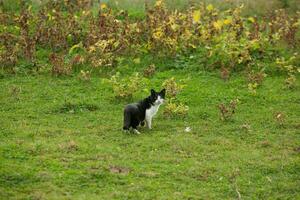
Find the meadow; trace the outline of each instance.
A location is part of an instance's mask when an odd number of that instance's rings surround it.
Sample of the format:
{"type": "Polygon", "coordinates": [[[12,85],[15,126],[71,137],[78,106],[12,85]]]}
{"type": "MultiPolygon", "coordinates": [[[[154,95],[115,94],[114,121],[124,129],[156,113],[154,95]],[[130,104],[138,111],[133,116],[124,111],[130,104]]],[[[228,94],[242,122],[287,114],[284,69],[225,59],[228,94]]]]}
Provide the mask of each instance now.
{"type": "Polygon", "coordinates": [[[272,1],[275,9],[267,12],[263,7],[256,13],[251,9],[256,6],[246,2],[244,7],[237,1],[228,4],[217,1],[173,1],[149,1],[148,5],[140,2],[131,5],[126,1],[102,1],[102,4],[79,1],[36,2],[20,1],[14,5],[2,0],[0,14],[0,199],[300,199],[300,167],[300,106],[299,73],[300,16],[295,2],[285,1],[272,1]],[[123,132],[123,107],[128,103],[137,101],[149,95],[151,87],[159,91],[163,87],[167,89],[167,100],[153,121],[153,129],[140,128],[141,135],[123,132]]]}

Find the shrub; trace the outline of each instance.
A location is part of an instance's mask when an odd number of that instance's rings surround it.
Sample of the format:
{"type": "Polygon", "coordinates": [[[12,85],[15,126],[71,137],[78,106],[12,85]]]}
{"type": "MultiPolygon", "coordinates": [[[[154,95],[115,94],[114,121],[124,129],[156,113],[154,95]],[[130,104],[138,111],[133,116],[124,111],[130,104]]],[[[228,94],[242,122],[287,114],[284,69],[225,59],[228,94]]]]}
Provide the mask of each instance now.
{"type": "Polygon", "coordinates": [[[95,67],[102,67],[113,66],[114,62],[116,61],[116,57],[114,51],[116,51],[119,45],[119,42],[113,39],[109,39],[111,40],[101,40],[97,41],[94,45],[89,46],[88,51],[88,60],[94,68],[95,67]]]}
{"type": "Polygon", "coordinates": [[[147,68],[145,68],[143,72],[145,77],[149,77],[153,76],[156,70],[156,68],[154,64],[149,65],[147,68]]]}
{"type": "Polygon", "coordinates": [[[91,73],[92,72],[88,71],[81,70],[78,76],[79,80],[84,81],[90,81],[91,79],[91,73]]]}
{"type": "Polygon", "coordinates": [[[115,98],[120,99],[131,99],[136,92],[144,85],[144,79],[141,79],[139,73],[136,73],[126,78],[120,78],[120,73],[118,72],[108,80],[105,81],[108,81],[112,86],[112,87],[115,98]]]}
{"type": "Polygon", "coordinates": [[[175,98],[178,93],[183,90],[184,85],[180,84],[179,84],[176,82],[174,77],[173,77],[169,79],[168,79],[163,82],[162,87],[166,89],[166,93],[167,97],[171,98],[175,98]]]}
{"type": "Polygon", "coordinates": [[[182,84],[177,83],[174,77],[173,77],[169,79],[168,79],[163,82],[162,87],[166,89],[166,95],[168,99],[165,107],[164,114],[167,117],[186,117],[188,113],[188,106],[178,100],[177,96],[179,93],[184,87],[184,85],[182,84]]]}
{"type": "Polygon", "coordinates": [[[0,34],[0,61],[1,67],[2,67],[6,70],[14,71],[15,66],[18,62],[20,57],[20,54],[21,50],[20,45],[18,42],[18,38],[11,34],[3,33],[5,34],[0,34]]]}
{"type": "Polygon", "coordinates": [[[231,100],[229,104],[227,105],[224,103],[219,104],[218,106],[220,113],[220,117],[222,121],[225,121],[230,120],[235,113],[237,104],[238,102],[238,100],[231,100]]]}
{"type": "Polygon", "coordinates": [[[287,88],[294,88],[296,85],[297,80],[296,78],[296,74],[300,72],[300,68],[296,66],[296,61],[298,57],[298,55],[296,52],[295,54],[287,59],[283,58],[285,57],[278,58],[276,59],[276,63],[278,67],[281,71],[287,75],[287,79],[286,77],[285,82],[287,88]]]}
{"type": "MultiPolygon", "coordinates": [[[[147,4],[144,19],[132,19],[126,11],[113,10],[105,4],[99,5],[97,15],[88,9],[91,4],[92,0],[76,1],[51,1],[41,4],[36,13],[31,9],[30,2],[22,0],[20,11],[13,14],[5,10],[0,12],[0,65],[10,69],[22,64],[23,59],[35,64],[36,55],[39,50],[45,51],[50,48],[52,52],[65,55],[68,50],[81,44],[80,48],[85,52],[80,56],[90,66],[97,68],[101,67],[114,66],[120,56],[138,56],[149,53],[159,57],[170,58],[191,57],[192,53],[198,58],[206,58],[197,60],[199,65],[205,66],[209,69],[221,69],[221,77],[226,81],[232,72],[249,68],[253,69],[259,63],[264,63],[266,57],[273,63],[275,55],[282,53],[288,55],[297,50],[299,42],[300,12],[290,16],[285,10],[275,11],[261,18],[251,17],[242,17],[243,10],[242,6],[228,9],[227,11],[220,11],[211,4],[207,5],[200,3],[179,11],[167,9],[163,0],[156,0],[153,7],[147,4]]],[[[151,67],[143,75],[150,76],[154,73],[151,67]]],[[[294,78],[290,75],[288,82],[294,78]]],[[[183,65],[187,68],[191,65],[183,65]]]]}
{"type": "Polygon", "coordinates": [[[248,73],[248,88],[251,93],[251,94],[256,95],[256,90],[262,83],[264,79],[267,76],[263,71],[257,72],[252,71],[248,73]]]}
{"type": "Polygon", "coordinates": [[[57,76],[64,75],[68,75],[70,74],[72,69],[70,65],[64,62],[64,57],[58,54],[54,53],[51,53],[49,57],[50,62],[52,65],[52,75],[57,76]]]}
{"type": "Polygon", "coordinates": [[[167,117],[186,117],[188,114],[189,107],[186,105],[180,102],[176,102],[176,100],[174,99],[169,99],[167,102],[166,106],[165,106],[163,114],[167,117]]]}

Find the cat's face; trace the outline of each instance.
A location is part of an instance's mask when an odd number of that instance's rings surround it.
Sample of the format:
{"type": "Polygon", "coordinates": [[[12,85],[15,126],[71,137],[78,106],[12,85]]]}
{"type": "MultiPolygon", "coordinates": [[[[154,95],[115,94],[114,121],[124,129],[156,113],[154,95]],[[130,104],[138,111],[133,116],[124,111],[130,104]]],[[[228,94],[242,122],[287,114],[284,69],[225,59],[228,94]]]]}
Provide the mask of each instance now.
{"type": "Polygon", "coordinates": [[[154,105],[159,105],[164,103],[165,97],[165,89],[163,89],[159,92],[157,92],[153,89],[151,89],[151,100],[154,105]]]}

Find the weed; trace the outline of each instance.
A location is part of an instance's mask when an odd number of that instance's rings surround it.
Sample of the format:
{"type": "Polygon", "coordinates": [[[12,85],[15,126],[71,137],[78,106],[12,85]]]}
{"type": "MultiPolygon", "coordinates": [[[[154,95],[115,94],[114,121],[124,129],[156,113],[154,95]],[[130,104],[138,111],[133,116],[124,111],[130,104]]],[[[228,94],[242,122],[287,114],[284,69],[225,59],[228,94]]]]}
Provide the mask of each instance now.
{"type": "Polygon", "coordinates": [[[66,152],[70,152],[77,151],[79,149],[78,145],[74,140],[70,140],[70,141],[60,144],[59,145],[60,150],[66,152]]]}
{"type": "Polygon", "coordinates": [[[87,111],[91,111],[89,112],[95,111],[99,109],[97,105],[84,103],[77,103],[65,102],[62,106],[57,109],[55,109],[55,112],[60,113],[75,113],[87,111]]]}
{"type": "Polygon", "coordinates": [[[235,114],[238,101],[237,99],[235,100],[231,100],[229,104],[227,105],[224,103],[219,104],[218,107],[220,112],[220,116],[222,121],[227,121],[231,119],[232,119],[233,115],[235,114]]]}
{"type": "Polygon", "coordinates": [[[71,66],[65,63],[63,56],[53,53],[49,56],[50,63],[52,64],[52,75],[56,76],[65,75],[69,75],[71,72],[71,66]]]}
{"type": "Polygon", "coordinates": [[[258,72],[250,71],[252,72],[248,73],[248,83],[261,85],[263,81],[267,75],[263,72],[258,72]]]}
{"type": "Polygon", "coordinates": [[[183,104],[184,103],[179,102],[174,99],[168,99],[166,106],[164,108],[164,112],[163,112],[166,117],[178,117],[183,118],[187,116],[188,114],[189,107],[188,106],[183,104]]]}
{"type": "Polygon", "coordinates": [[[116,166],[110,166],[109,169],[110,172],[116,174],[121,174],[125,175],[129,173],[131,171],[127,168],[116,166]]]}
{"type": "Polygon", "coordinates": [[[230,73],[229,69],[228,69],[224,67],[222,67],[220,73],[221,78],[225,81],[227,81],[229,79],[230,73]]]}
{"type": "Polygon", "coordinates": [[[20,99],[21,87],[14,85],[10,87],[10,96],[17,100],[19,100],[20,99]]]}
{"type": "Polygon", "coordinates": [[[184,88],[184,85],[182,84],[180,84],[176,82],[174,77],[173,77],[169,79],[168,79],[163,82],[162,87],[166,89],[166,96],[170,98],[175,98],[180,91],[184,88]]]}
{"type": "Polygon", "coordinates": [[[79,80],[86,81],[87,81],[87,82],[91,80],[91,73],[92,72],[88,71],[81,70],[78,76],[79,80]]]}
{"type": "Polygon", "coordinates": [[[127,78],[120,78],[120,73],[117,73],[117,74],[111,77],[111,79],[105,81],[111,83],[115,98],[120,99],[131,99],[136,92],[144,85],[145,80],[141,78],[140,77],[139,73],[136,73],[131,76],[127,78]]]}
{"type": "Polygon", "coordinates": [[[149,65],[147,68],[144,69],[143,73],[145,77],[150,77],[154,75],[156,71],[156,68],[154,64],[149,65]]]}

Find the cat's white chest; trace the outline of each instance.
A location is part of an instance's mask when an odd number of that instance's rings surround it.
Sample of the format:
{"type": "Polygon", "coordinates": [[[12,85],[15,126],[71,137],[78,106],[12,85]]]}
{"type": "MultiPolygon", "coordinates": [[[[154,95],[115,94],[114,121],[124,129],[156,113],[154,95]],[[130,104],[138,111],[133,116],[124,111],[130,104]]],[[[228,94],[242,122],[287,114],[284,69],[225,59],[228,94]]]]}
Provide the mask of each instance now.
{"type": "Polygon", "coordinates": [[[146,109],[146,116],[145,117],[149,119],[150,118],[151,119],[157,112],[160,105],[155,105],[153,106],[152,106],[148,109],[146,109]]]}

